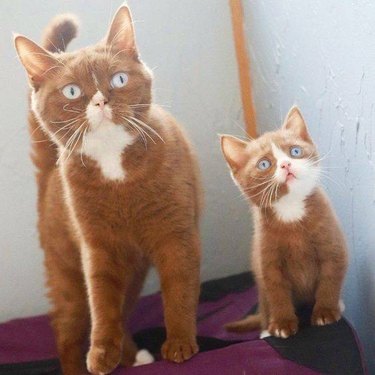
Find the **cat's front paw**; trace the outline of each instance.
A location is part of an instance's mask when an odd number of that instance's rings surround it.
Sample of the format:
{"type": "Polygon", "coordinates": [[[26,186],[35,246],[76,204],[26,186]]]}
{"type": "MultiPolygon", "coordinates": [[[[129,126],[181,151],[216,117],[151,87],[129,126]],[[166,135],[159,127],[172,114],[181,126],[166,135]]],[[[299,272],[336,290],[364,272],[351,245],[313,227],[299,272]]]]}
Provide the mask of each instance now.
{"type": "Polygon", "coordinates": [[[107,344],[96,345],[92,345],[87,356],[87,367],[88,371],[92,374],[99,375],[103,375],[111,373],[118,365],[120,361],[122,353],[122,349],[120,345],[116,345],[113,343],[105,343],[107,344]]]}
{"type": "Polygon", "coordinates": [[[273,336],[281,338],[287,338],[297,333],[298,329],[298,321],[297,317],[290,318],[273,320],[269,323],[268,329],[269,333],[273,336]]]}
{"type": "Polygon", "coordinates": [[[311,324],[321,326],[337,322],[341,317],[341,313],[339,308],[316,307],[315,307],[312,314],[311,320],[311,324]]]}
{"type": "Polygon", "coordinates": [[[173,339],[167,339],[162,346],[161,353],[163,358],[170,361],[178,363],[182,363],[190,358],[200,350],[195,339],[183,339],[175,338],[173,339]]]}

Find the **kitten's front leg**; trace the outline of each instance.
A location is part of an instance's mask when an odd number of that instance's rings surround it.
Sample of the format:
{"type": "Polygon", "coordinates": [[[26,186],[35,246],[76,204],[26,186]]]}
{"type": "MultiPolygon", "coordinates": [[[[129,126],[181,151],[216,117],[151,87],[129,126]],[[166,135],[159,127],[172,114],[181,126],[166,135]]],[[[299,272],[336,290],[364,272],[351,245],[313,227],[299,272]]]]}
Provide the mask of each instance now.
{"type": "Polygon", "coordinates": [[[332,246],[321,252],[323,253],[332,255],[327,259],[322,259],[321,264],[318,287],[315,296],[315,303],[311,319],[311,323],[314,325],[324,325],[333,323],[337,321],[341,318],[340,302],[340,295],[341,289],[347,266],[346,252],[344,248],[341,249],[337,247],[332,246]]]}
{"type": "Polygon", "coordinates": [[[82,256],[82,260],[88,292],[91,318],[91,324],[90,347],[87,357],[87,367],[90,373],[97,375],[102,374],[107,374],[117,367],[122,357],[123,336],[122,309],[124,294],[125,267],[123,260],[123,254],[118,250],[101,247],[91,246],[87,244],[81,247],[82,256]]]}
{"type": "Polygon", "coordinates": [[[277,337],[286,338],[295,334],[298,330],[298,318],[297,318],[292,300],[290,283],[285,278],[282,272],[280,263],[276,251],[269,254],[268,258],[262,260],[262,272],[263,276],[261,289],[263,290],[263,295],[266,301],[269,319],[268,328],[270,334],[277,337]]]}
{"type": "Polygon", "coordinates": [[[200,252],[198,235],[194,234],[190,240],[185,239],[169,239],[155,250],[153,257],[156,266],[160,276],[164,310],[164,316],[167,334],[167,338],[161,349],[161,353],[164,359],[179,363],[188,359],[198,352],[198,346],[196,340],[196,317],[199,293],[199,284],[200,252]]]}

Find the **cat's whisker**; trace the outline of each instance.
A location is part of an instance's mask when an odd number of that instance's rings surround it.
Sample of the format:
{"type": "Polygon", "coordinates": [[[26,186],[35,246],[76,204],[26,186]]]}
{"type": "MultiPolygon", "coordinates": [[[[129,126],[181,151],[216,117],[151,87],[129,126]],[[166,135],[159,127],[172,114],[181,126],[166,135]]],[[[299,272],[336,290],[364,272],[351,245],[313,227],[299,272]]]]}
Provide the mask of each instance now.
{"type": "Polygon", "coordinates": [[[67,109],[65,108],[70,104],[68,103],[64,105],[63,108],[64,111],[69,112],[81,114],[83,112],[79,110],[67,109]]]}
{"type": "MultiPolygon", "coordinates": [[[[64,157],[66,152],[69,152],[68,157],[64,160],[67,161],[71,153],[71,149],[70,148],[75,139],[76,136],[80,129],[80,127],[76,129],[65,144],[65,146],[58,159],[56,163],[59,164],[61,159],[64,157]]],[[[66,135],[64,133],[64,135],[60,140],[66,135]]]]}
{"type": "Polygon", "coordinates": [[[75,124],[75,123],[79,121],[81,119],[77,119],[72,122],[67,124],[60,128],[54,133],[53,132],[52,137],[54,137],[59,133],[64,130],[68,129],[65,133],[63,137],[59,139],[59,141],[67,134],[68,134],[71,129],[75,124]]]}
{"type": "Polygon", "coordinates": [[[83,157],[83,152],[85,148],[86,140],[86,134],[89,127],[88,124],[83,131],[82,142],[81,148],[80,151],[80,156],[81,162],[85,168],[87,168],[84,162],[83,157]]]}
{"type": "Polygon", "coordinates": [[[87,120],[85,120],[75,132],[73,136],[73,140],[69,145],[69,146],[71,149],[66,160],[68,160],[74,151],[76,147],[79,142],[81,134],[81,130],[84,125],[86,124],[87,120]]]}
{"type": "Polygon", "coordinates": [[[155,135],[164,143],[166,142],[164,140],[157,131],[148,125],[144,122],[137,118],[132,116],[129,116],[129,118],[136,122],[141,126],[145,127],[147,129],[155,135]]]}
{"type": "Polygon", "coordinates": [[[151,141],[155,144],[156,144],[155,140],[143,129],[136,123],[132,120],[127,117],[123,117],[123,116],[121,117],[129,123],[134,129],[136,129],[142,138],[145,145],[146,150],[147,148],[147,138],[144,136],[146,136],[151,139],[151,141]]]}
{"type": "Polygon", "coordinates": [[[129,125],[130,124],[132,128],[136,130],[141,137],[143,141],[146,151],[147,149],[147,140],[146,135],[145,137],[146,132],[136,124],[130,121],[128,120],[130,119],[126,119],[129,125]]]}
{"type": "Polygon", "coordinates": [[[60,124],[69,123],[71,121],[78,120],[83,117],[79,115],[73,118],[67,119],[69,120],[55,121],[50,121],[51,124],[60,124]]]}

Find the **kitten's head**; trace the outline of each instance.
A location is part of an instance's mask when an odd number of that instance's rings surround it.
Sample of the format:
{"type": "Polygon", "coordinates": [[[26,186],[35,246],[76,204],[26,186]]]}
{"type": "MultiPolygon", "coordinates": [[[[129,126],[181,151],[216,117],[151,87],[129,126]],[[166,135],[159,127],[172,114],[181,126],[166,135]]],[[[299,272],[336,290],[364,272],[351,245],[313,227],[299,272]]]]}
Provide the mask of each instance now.
{"type": "Polygon", "coordinates": [[[57,51],[51,39],[59,41],[62,24],[62,20],[57,20],[49,27],[43,48],[24,36],[16,36],[15,44],[19,57],[27,72],[32,91],[31,100],[31,106],[42,126],[58,145],[72,148],[72,139],[77,140],[77,136],[72,138],[73,134],[83,134],[84,130],[92,131],[109,123],[125,127],[131,131],[135,131],[138,123],[147,112],[151,101],[151,87],[152,75],[146,66],[140,61],[137,50],[131,14],[127,7],[123,6],[117,12],[110,27],[108,34],[105,39],[93,46],[87,47],[77,51],[68,53],[64,52],[51,53],[46,49],[57,51]]]}
{"type": "Polygon", "coordinates": [[[246,142],[234,137],[226,135],[221,136],[221,144],[223,153],[230,168],[234,179],[244,193],[258,207],[271,207],[284,196],[288,195],[302,200],[310,194],[317,185],[319,176],[318,152],[309,134],[304,120],[298,108],[294,106],[289,112],[282,127],[276,131],[266,133],[256,139],[246,142]]]}

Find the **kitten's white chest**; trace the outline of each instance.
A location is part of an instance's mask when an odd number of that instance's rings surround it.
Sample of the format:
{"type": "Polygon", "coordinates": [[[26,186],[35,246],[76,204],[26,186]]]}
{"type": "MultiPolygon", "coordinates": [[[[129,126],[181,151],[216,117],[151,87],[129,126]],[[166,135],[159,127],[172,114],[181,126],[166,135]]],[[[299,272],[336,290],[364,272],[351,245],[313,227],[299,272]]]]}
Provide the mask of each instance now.
{"type": "Polygon", "coordinates": [[[286,222],[292,222],[301,220],[305,214],[305,200],[304,202],[305,197],[303,196],[296,197],[291,194],[287,194],[281,198],[273,204],[273,208],[277,216],[281,221],[286,222]]]}
{"type": "Polygon", "coordinates": [[[96,161],[104,177],[110,180],[116,180],[120,181],[125,179],[126,173],[122,165],[122,155],[126,147],[134,143],[135,137],[127,132],[122,126],[119,126],[112,123],[105,123],[94,129],[90,129],[86,135],[82,147],[82,154],[96,161]]]}

